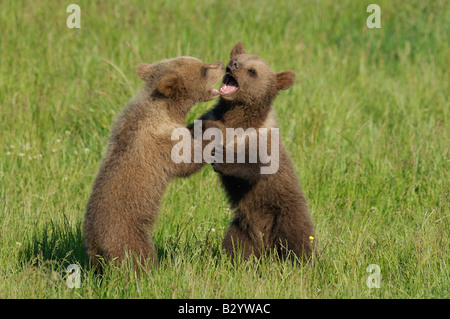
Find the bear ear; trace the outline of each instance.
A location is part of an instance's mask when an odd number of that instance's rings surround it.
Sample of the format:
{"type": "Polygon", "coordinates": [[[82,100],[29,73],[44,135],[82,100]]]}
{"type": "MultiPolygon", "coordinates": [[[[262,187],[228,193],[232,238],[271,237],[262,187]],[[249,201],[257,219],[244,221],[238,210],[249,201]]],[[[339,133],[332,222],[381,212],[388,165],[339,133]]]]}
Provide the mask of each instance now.
{"type": "Polygon", "coordinates": [[[174,98],[181,95],[183,93],[184,89],[184,85],[182,80],[178,75],[174,73],[170,73],[162,77],[157,86],[157,88],[158,92],[168,98],[174,98]]]}
{"type": "Polygon", "coordinates": [[[147,81],[151,72],[152,66],[151,64],[147,64],[143,63],[144,64],[139,64],[137,67],[137,73],[140,79],[144,81],[147,81]]]}
{"type": "Polygon", "coordinates": [[[289,88],[294,84],[296,76],[294,72],[292,71],[285,71],[276,74],[277,82],[277,89],[280,90],[285,90],[289,88]]]}
{"type": "Polygon", "coordinates": [[[240,54],[242,54],[246,53],[242,42],[239,42],[235,44],[231,51],[230,55],[230,59],[234,59],[234,57],[240,54]]]}

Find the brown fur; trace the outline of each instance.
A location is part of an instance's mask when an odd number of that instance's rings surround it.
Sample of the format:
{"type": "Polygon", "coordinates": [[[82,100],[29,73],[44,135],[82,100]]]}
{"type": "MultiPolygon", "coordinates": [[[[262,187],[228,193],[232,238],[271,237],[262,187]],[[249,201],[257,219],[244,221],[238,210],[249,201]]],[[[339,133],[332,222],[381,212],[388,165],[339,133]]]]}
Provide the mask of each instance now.
{"type": "MultiPolygon", "coordinates": [[[[260,174],[260,167],[264,164],[259,160],[255,163],[212,163],[214,170],[220,174],[221,180],[234,211],[234,216],[222,244],[227,253],[234,257],[236,252],[243,252],[245,258],[253,254],[259,257],[264,251],[274,250],[283,258],[292,253],[301,258],[311,256],[313,249],[308,236],[314,236],[313,224],[307,208],[306,200],[299,185],[297,176],[289,155],[282,144],[280,135],[279,168],[275,174],[260,174]]],[[[222,96],[215,107],[204,115],[200,119],[215,121],[222,130],[226,128],[241,128],[246,129],[252,127],[257,130],[262,127],[271,128],[279,127],[271,105],[279,90],[291,88],[295,80],[295,73],[291,71],[275,73],[263,59],[245,52],[243,45],[239,42],[232,49],[227,69],[239,84],[239,89],[228,96],[222,96]]]]}
{"type": "Polygon", "coordinates": [[[85,244],[94,266],[99,267],[98,254],[108,261],[115,260],[119,262],[123,260],[127,253],[134,256],[137,263],[147,260],[153,260],[157,258],[149,231],[156,218],[161,199],[170,179],[189,175],[200,169],[204,163],[195,164],[175,163],[171,160],[171,150],[176,141],[171,140],[172,129],[185,126],[185,118],[190,108],[197,102],[210,100],[214,97],[210,88],[223,77],[224,71],[223,63],[206,64],[197,59],[189,57],[179,57],[150,65],[142,64],[138,66],[137,73],[146,84],[139,95],[132,101],[119,118],[111,134],[108,150],[96,177],[87,208],[84,224],[85,244]]]}

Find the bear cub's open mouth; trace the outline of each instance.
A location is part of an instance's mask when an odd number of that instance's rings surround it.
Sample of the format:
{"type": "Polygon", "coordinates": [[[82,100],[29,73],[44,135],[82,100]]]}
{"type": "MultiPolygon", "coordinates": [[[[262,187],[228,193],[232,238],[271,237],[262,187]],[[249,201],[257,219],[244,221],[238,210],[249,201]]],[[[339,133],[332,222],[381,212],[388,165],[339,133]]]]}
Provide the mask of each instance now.
{"type": "Polygon", "coordinates": [[[233,93],[238,90],[239,86],[235,78],[232,76],[230,68],[226,68],[226,73],[223,80],[223,83],[220,89],[220,94],[223,95],[229,95],[233,93]]]}

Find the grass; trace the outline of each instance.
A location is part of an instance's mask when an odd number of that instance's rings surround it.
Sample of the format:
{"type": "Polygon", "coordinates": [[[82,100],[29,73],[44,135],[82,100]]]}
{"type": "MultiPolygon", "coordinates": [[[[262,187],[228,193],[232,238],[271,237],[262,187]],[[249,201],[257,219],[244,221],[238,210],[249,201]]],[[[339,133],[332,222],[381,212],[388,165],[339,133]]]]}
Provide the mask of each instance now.
{"type": "MultiPolygon", "coordinates": [[[[0,5],[0,124],[0,298],[450,298],[449,251],[449,77],[450,9],[447,1],[376,2],[381,6],[381,29],[368,29],[366,7],[374,1],[230,1],[222,2],[117,1],[113,2],[77,1],[81,8],[81,29],[69,29],[66,25],[68,3],[61,1],[2,1],[0,5]],[[241,39],[247,50],[264,58],[277,72],[292,68],[297,74],[296,84],[288,91],[280,93],[275,103],[284,142],[293,159],[316,226],[316,236],[321,256],[297,267],[271,258],[258,263],[251,261],[232,264],[221,248],[221,242],[231,215],[224,193],[212,169],[208,166],[194,176],[172,182],[164,197],[153,236],[161,264],[137,279],[129,269],[109,267],[101,281],[89,267],[83,244],[82,224],[86,203],[115,118],[141,85],[134,69],[139,63],[156,61],[181,54],[196,56],[207,62],[227,61],[231,47],[241,39]],[[81,288],[68,289],[66,267],[73,262],[81,266],[81,288]],[[381,289],[369,289],[366,284],[370,263],[381,267],[381,289]]],[[[191,122],[214,103],[202,103],[193,108],[186,121],[191,122]]]]}

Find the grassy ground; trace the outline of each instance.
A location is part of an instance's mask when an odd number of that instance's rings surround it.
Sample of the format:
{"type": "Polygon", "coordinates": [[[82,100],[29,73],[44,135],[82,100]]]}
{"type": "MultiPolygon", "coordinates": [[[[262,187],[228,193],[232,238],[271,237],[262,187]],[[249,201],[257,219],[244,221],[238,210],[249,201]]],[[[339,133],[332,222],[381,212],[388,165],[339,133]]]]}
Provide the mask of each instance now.
{"type": "MultiPolygon", "coordinates": [[[[411,298],[449,298],[449,232],[449,79],[450,7],[448,1],[377,1],[381,8],[381,29],[368,29],[366,7],[374,1],[208,1],[97,1],[77,1],[81,8],[81,29],[69,29],[66,25],[68,3],[63,1],[1,1],[0,6],[0,229],[0,298],[411,298]],[[231,214],[219,181],[209,166],[188,179],[174,181],[166,192],[154,232],[154,238],[161,264],[137,280],[128,269],[108,268],[102,282],[91,271],[84,252],[81,225],[93,181],[106,147],[110,129],[115,118],[141,85],[134,69],[139,63],[156,61],[181,54],[195,56],[210,62],[227,60],[231,46],[241,39],[247,50],[266,59],[276,71],[292,69],[298,74],[294,88],[280,94],[275,103],[284,143],[292,156],[316,226],[320,257],[300,266],[269,259],[259,263],[243,262],[233,266],[221,249],[221,242],[231,214]],[[74,263],[81,267],[81,288],[67,288],[65,267],[74,263]],[[381,270],[381,288],[369,289],[366,284],[369,264],[378,264],[381,270]]],[[[189,115],[190,122],[214,104],[204,103],[195,107],[189,115]]]]}

